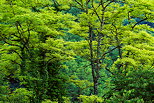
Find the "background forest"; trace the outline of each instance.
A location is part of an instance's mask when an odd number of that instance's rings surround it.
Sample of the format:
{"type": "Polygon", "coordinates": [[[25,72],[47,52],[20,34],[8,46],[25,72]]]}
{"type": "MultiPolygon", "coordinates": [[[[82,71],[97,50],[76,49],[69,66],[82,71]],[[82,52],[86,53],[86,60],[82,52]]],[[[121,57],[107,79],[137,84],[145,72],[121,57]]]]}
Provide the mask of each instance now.
{"type": "Polygon", "coordinates": [[[0,103],[153,103],[154,101],[154,22],[154,0],[0,0],[0,103]]]}

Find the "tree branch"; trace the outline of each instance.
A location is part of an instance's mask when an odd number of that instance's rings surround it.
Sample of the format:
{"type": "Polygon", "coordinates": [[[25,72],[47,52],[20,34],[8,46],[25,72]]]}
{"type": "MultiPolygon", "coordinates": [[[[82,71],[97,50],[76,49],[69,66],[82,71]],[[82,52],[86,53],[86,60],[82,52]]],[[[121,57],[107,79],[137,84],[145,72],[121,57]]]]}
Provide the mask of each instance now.
{"type": "Polygon", "coordinates": [[[118,46],[117,46],[112,49],[108,51],[103,54],[100,60],[103,59],[104,56],[109,53],[118,48],[120,47],[118,46]]]}
{"type": "Polygon", "coordinates": [[[132,31],[135,27],[135,26],[144,21],[148,19],[147,17],[143,19],[138,22],[132,26],[132,31]]]}

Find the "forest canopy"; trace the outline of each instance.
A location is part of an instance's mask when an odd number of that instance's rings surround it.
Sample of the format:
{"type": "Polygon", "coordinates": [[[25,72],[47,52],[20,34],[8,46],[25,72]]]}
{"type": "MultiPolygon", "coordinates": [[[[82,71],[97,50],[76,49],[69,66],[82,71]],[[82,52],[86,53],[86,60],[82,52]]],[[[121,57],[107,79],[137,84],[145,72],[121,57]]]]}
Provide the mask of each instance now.
{"type": "Polygon", "coordinates": [[[154,101],[154,22],[154,0],[0,0],[0,103],[153,103],[154,101]]]}

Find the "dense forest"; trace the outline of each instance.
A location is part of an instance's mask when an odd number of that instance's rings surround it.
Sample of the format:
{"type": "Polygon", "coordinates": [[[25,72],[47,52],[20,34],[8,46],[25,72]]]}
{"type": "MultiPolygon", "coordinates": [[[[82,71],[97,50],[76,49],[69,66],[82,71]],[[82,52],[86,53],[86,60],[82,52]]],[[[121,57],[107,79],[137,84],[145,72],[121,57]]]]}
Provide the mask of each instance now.
{"type": "Polygon", "coordinates": [[[154,103],[154,0],[0,0],[0,103],[154,103]]]}

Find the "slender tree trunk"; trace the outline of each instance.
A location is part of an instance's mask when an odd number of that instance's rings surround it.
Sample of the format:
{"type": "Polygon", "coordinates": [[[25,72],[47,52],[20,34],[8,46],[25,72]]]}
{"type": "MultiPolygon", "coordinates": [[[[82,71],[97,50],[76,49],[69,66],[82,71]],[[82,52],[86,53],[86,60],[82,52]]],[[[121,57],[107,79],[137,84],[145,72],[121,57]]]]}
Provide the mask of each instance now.
{"type": "Polygon", "coordinates": [[[97,72],[98,74],[97,70],[96,61],[95,61],[93,53],[94,53],[93,48],[93,36],[92,27],[89,26],[89,39],[90,37],[89,41],[90,53],[90,59],[92,71],[92,75],[94,86],[93,87],[93,91],[94,95],[97,95],[98,93],[98,79],[97,72]]]}

